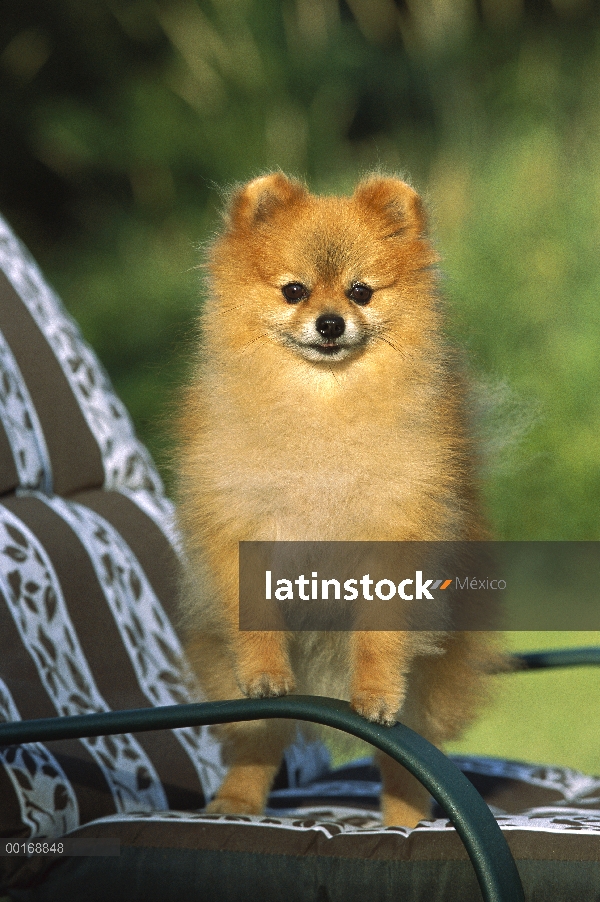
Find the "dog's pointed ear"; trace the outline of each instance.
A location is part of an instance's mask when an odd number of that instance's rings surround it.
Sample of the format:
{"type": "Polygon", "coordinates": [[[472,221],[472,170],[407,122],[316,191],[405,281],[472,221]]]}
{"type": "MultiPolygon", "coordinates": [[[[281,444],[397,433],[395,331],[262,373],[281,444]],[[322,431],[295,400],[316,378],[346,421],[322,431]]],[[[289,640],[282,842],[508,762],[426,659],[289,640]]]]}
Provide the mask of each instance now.
{"type": "Polygon", "coordinates": [[[231,198],[228,210],[227,217],[231,225],[242,228],[259,225],[266,222],[278,211],[308,196],[307,188],[301,182],[289,178],[279,171],[255,179],[238,189],[231,198]]]}
{"type": "Polygon", "coordinates": [[[402,180],[393,177],[371,176],[360,182],[355,191],[353,197],[354,202],[365,208],[370,209],[384,216],[388,220],[391,230],[391,235],[399,235],[403,233],[424,234],[427,227],[427,217],[422,200],[415,190],[402,180]]]}

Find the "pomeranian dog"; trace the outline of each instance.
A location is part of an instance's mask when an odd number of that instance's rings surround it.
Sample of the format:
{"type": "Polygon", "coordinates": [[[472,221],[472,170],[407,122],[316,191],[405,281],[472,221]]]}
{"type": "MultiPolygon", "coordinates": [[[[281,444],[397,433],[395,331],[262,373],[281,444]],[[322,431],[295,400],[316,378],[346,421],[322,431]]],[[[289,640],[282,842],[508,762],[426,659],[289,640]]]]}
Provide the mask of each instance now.
{"type": "MultiPolygon", "coordinates": [[[[487,538],[476,501],[473,452],[465,423],[464,393],[452,354],[442,336],[442,311],[437,285],[436,254],[425,234],[426,218],[420,196],[406,183],[394,177],[368,176],[349,197],[313,196],[304,185],[277,172],[253,180],[231,195],[223,231],[211,245],[208,264],[209,294],[203,309],[196,367],[179,418],[179,510],[190,568],[181,604],[189,655],[208,700],[274,696],[297,692],[345,698],[364,718],[387,725],[400,719],[438,746],[458,733],[477,713],[495,650],[494,634],[483,632],[339,631],[325,632],[243,631],[239,630],[238,549],[239,541],[375,541],[474,540],[487,538]]],[[[293,739],[296,725],[283,719],[219,726],[228,773],[207,810],[216,813],[261,813],[286,745],[293,739]]],[[[384,754],[378,756],[382,779],[383,823],[413,826],[428,813],[429,793],[404,769],[384,754]]]]}

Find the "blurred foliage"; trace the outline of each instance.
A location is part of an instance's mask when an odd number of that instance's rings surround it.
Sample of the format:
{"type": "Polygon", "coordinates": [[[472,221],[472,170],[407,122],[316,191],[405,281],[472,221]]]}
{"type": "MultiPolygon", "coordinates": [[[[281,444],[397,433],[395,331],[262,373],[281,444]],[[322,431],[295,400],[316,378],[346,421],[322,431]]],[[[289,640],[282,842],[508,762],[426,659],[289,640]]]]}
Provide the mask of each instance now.
{"type": "Polygon", "coordinates": [[[490,516],[499,538],[600,539],[600,404],[598,387],[600,188],[600,27],[596,6],[581,0],[288,0],[278,3],[237,0],[4,0],[0,36],[0,207],[33,252],[105,363],[141,434],[168,473],[168,418],[175,390],[185,373],[186,343],[200,295],[198,247],[217,226],[221,187],[274,167],[303,176],[316,191],[347,191],[364,171],[377,166],[407,174],[429,200],[436,239],[442,252],[454,334],[466,349],[479,386],[478,401],[490,456],[485,487],[490,516]]]}

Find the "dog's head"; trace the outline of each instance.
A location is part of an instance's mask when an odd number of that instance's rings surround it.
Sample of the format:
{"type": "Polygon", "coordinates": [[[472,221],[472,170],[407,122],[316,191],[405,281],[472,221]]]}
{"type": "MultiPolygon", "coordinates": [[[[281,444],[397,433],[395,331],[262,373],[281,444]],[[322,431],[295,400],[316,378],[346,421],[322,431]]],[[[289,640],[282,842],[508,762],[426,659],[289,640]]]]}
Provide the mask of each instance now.
{"type": "Polygon", "coordinates": [[[226,229],[213,245],[210,263],[216,316],[211,330],[216,341],[220,330],[228,345],[244,346],[268,338],[314,364],[349,362],[380,342],[409,346],[422,339],[425,311],[431,313],[432,269],[437,257],[425,237],[425,215],[420,198],[410,186],[397,178],[373,176],[361,182],[351,197],[320,197],[310,194],[304,185],[277,172],[251,181],[232,196],[226,216],[226,229]]]}

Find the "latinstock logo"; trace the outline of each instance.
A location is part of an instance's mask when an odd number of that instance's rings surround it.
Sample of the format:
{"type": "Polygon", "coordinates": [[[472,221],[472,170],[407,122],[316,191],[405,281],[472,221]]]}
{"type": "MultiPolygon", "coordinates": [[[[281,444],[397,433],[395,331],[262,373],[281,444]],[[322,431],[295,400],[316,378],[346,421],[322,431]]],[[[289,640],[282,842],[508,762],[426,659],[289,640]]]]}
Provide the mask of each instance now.
{"type": "Polygon", "coordinates": [[[498,572],[487,546],[476,543],[361,542],[282,542],[240,542],[239,555],[239,623],[242,630],[415,630],[487,629],[490,619],[482,615],[494,605],[490,597],[504,594],[487,590],[506,587],[506,582],[496,579],[498,572]]]}
{"type": "Polygon", "coordinates": [[[597,588],[600,581],[600,542],[468,541],[332,542],[259,541],[239,542],[239,629],[244,630],[378,630],[382,631],[407,630],[596,630],[600,629],[600,607],[597,588]]]}
{"type": "Polygon", "coordinates": [[[414,579],[406,577],[397,583],[387,577],[376,581],[368,573],[356,578],[350,578],[342,582],[335,578],[318,578],[318,571],[312,571],[310,580],[303,574],[291,579],[285,578],[277,578],[275,588],[272,570],[265,570],[265,600],[290,601],[297,599],[301,601],[336,600],[354,601],[359,598],[359,584],[362,591],[362,600],[373,601],[375,596],[382,601],[388,601],[396,596],[407,601],[428,599],[435,600],[431,592],[437,589],[445,590],[453,584],[453,579],[423,579],[422,570],[416,570],[414,579]],[[342,597],[342,585],[344,592],[342,597]]]}

